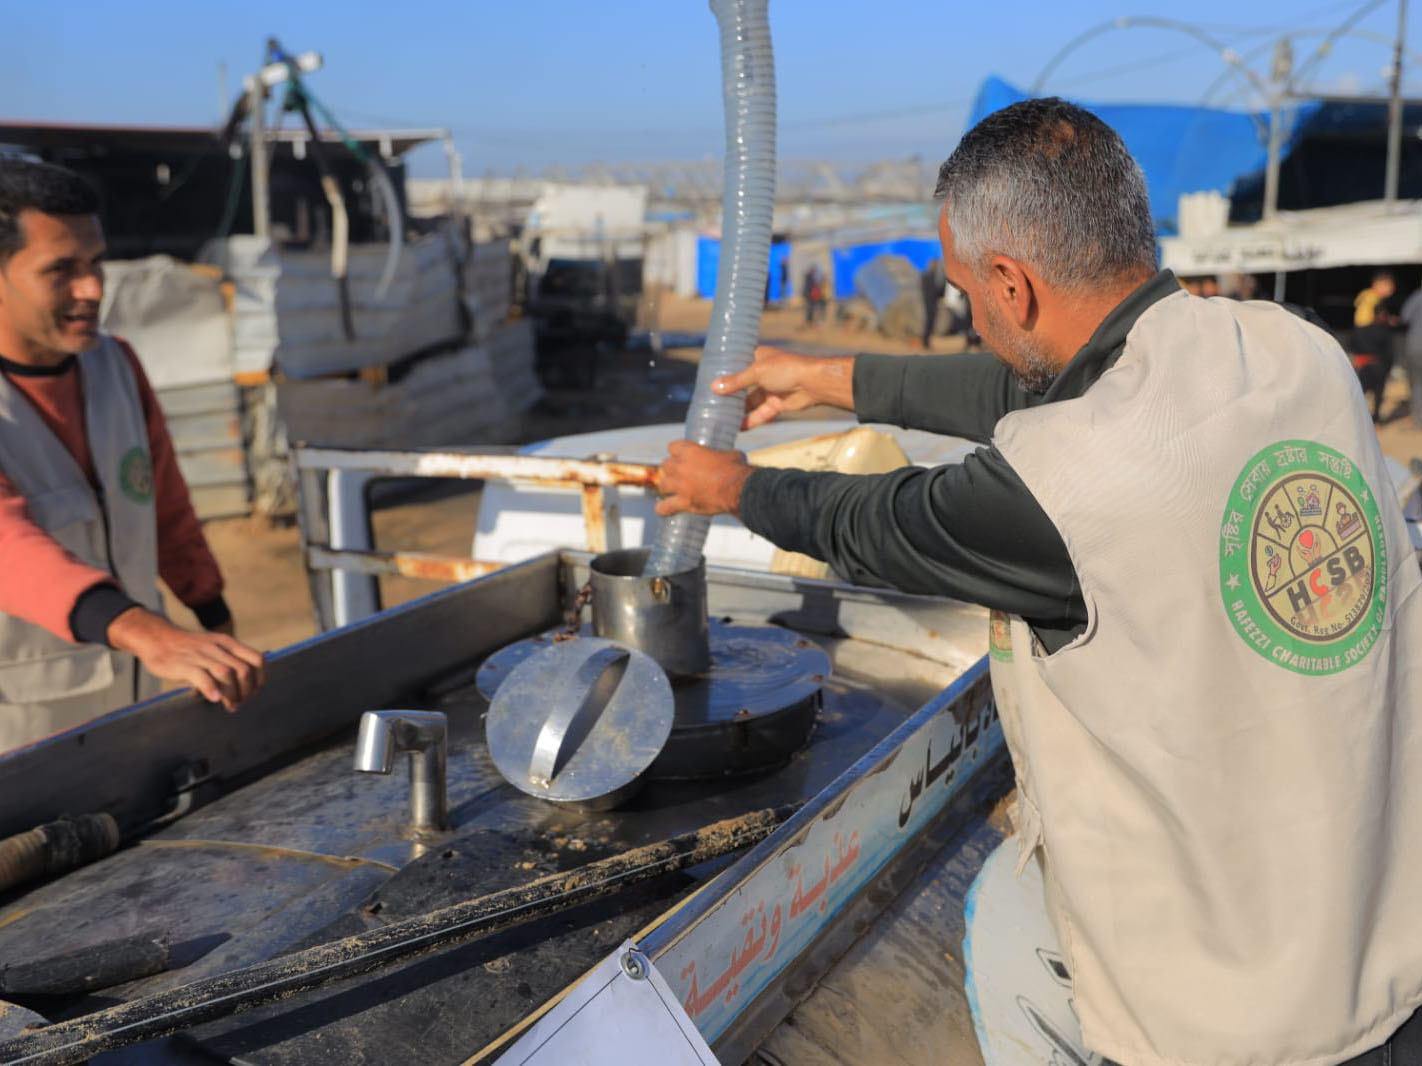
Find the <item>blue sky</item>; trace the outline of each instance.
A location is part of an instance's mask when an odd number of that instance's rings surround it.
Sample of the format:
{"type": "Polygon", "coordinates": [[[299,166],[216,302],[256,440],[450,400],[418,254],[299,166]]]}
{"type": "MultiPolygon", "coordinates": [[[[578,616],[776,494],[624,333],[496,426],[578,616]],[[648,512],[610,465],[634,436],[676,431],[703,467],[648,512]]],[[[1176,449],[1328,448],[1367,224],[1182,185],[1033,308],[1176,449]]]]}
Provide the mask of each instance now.
{"type": "MultiPolygon", "coordinates": [[[[722,152],[717,42],[712,15],[703,0],[450,0],[442,2],[139,0],[52,5],[0,0],[6,28],[0,43],[0,118],[147,123],[213,123],[219,110],[219,64],[226,64],[228,92],[259,62],[265,37],[275,33],[290,50],[318,49],[327,61],[310,85],[349,125],[433,125],[453,128],[469,175],[593,162],[705,158],[722,152]]],[[[936,162],[955,143],[977,84],[989,72],[1028,85],[1062,44],[1092,26],[1122,15],[1188,18],[1267,71],[1269,41],[1282,29],[1321,30],[1336,25],[1363,5],[1304,0],[1197,0],[1189,5],[1148,0],[1088,0],[1014,5],[943,0],[770,0],[780,96],[781,156],[852,162],[920,154],[936,162]]],[[[1046,88],[1079,98],[1198,102],[1223,68],[1215,54],[1183,34],[1151,28],[1106,33],[1069,57],[1046,88]]],[[[1373,40],[1350,36],[1319,68],[1314,84],[1353,90],[1380,90],[1389,50],[1373,40]]],[[[1392,35],[1396,8],[1386,2],[1356,23],[1363,34],[1392,35]]],[[[438,151],[426,149],[415,172],[438,173],[444,167],[438,151]]],[[[1422,10],[1414,4],[1409,45],[1422,49],[1422,10]]],[[[1318,35],[1295,42],[1300,59],[1318,42],[1318,35]]],[[[1421,56],[1408,85],[1422,89],[1421,56]]]]}

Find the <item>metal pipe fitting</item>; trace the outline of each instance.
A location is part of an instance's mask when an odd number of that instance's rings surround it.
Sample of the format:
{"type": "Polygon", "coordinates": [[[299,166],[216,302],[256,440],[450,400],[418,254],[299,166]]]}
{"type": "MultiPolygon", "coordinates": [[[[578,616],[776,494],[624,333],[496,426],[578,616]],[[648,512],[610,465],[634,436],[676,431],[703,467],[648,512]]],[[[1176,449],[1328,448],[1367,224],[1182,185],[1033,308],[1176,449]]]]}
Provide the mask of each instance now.
{"type": "Polygon", "coordinates": [[[409,753],[411,825],[418,830],[439,830],[447,827],[447,719],[444,713],[406,710],[366,711],[361,718],[353,764],[356,772],[390,774],[396,752],[409,753]]]}
{"type": "Polygon", "coordinates": [[[594,634],[641,650],[655,660],[673,680],[700,675],[710,668],[709,632],[705,562],[699,554],[694,565],[683,571],[666,575],[643,574],[651,550],[645,547],[607,552],[591,560],[592,616],[594,634]]]}

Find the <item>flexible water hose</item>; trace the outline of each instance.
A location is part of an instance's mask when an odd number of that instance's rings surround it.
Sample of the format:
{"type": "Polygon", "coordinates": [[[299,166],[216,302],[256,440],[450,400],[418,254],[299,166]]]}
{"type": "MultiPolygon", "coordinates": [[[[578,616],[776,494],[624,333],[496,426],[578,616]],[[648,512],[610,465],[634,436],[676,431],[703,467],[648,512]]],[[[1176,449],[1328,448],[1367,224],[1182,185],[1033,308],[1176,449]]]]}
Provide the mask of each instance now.
{"type": "MultiPolygon", "coordinates": [[[[300,70],[295,57],[285,51],[275,38],[268,38],[268,61],[286,64],[290,82],[306,105],[315,109],[329,128],[337,132],[343,143],[366,167],[367,175],[380,194],[389,231],[385,263],[374,293],[376,301],[383,300],[388,294],[398,269],[404,244],[404,215],[396,189],[384,165],[371,157],[349,131],[336,120],[333,114],[306,86],[300,75],[300,70]]],[[[313,145],[319,148],[320,138],[312,129],[313,145]]]]}
{"type": "MultiPolygon", "coordinates": [[[[722,240],[715,299],[684,437],[711,449],[729,449],[734,443],[744,415],[744,397],[713,394],[710,387],[714,378],[745,369],[753,359],[766,292],[775,190],[775,82],[767,0],[709,0],[720,30],[727,149],[724,170],[722,240]]],[[[699,560],[711,519],[705,517],[681,513],[661,523],[644,573],[665,576],[693,568],[699,560]]]]}

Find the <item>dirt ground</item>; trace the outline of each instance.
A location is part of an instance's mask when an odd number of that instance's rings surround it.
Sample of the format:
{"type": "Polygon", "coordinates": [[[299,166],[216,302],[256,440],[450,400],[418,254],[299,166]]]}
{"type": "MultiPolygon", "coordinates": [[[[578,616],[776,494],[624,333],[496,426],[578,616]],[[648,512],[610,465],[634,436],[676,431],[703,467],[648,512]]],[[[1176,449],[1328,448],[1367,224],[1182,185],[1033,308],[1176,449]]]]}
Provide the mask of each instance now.
{"type": "MultiPolygon", "coordinates": [[[[885,336],[859,322],[826,321],[810,326],[805,325],[803,309],[797,307],[771,305],[763,313],[760,335],[768,343],[782,343],[806,350],[830,350],[895,354],[924,354],[919,341],[885,336]]],[[[658,329],[668,332],[700,333],[706,329],[711,309],[710,301],[662,295],[650,313],[658,329]]],[[[964,346],[962,337],[933,337],[931,352],[944,353],[962,351],[964,346]]]]}
{"type": "MultiPolygon", "coordinates": [[[[227,594],[241,638],[269,651],[312,636],[316,629],[295,527],[246,518],[210,521],[206,526],[207,536],[228,580],[227,594]]],[[[557,385],[528,419],[523,438],[528,441],[625,425],[681,420],[690,394],[698,350],[680,347],[657,357],[644,350],[586,355],[597,362],[591,385],[557,385]]],[[[478,502],[478,492],[442,493],[414,498],[374,514],[377,547],[458,555],[470,554],[478,502]]],[[[829,323],[806,328],[801,310],[769,308],[763,319],[761,336],[810,351],[864,351],[923,354],[919,341],[888,338],[851,324],[829,323]]],[[[1396,380],[1390,383],[1379,436],[1384,452],[1403,462],[1422,457],[1422,433],[1407,416],[1407,385],[1396,380]]],[[[710,302],[664,297],[656,311],[657,326],[665,332],[703,333],[710,314],[710,302]]],[[[404,579],[382,579],[382,598],[387,607],[434,590],[438,584],[404,579]]],[[[961,351],[961,338],[934,338],[934,353],[961,351]]],[[[191,615],[170,600],[170,611],[176,619],[192,623],[191,615]]]]}

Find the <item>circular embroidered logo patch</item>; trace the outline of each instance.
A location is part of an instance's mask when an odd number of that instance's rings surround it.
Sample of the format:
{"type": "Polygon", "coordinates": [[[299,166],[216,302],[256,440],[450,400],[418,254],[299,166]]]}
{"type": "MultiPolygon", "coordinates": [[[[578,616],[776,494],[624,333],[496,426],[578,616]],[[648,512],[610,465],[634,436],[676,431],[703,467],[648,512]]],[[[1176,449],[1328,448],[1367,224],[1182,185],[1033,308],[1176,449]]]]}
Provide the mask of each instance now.
{"type": "Polygon", "coordinates": [[[992,610],[989,615],[989,653],[993,659],[1006,662],[1012,661],[1013,657],[1009,616],[1004,611],[992,610]]]}
{"type": "Polygon", "coordinates": [[[153,497],[153,471],[150,457],[146,449],[135,446],[125,453],[119,463],[119,483],[124,494],[135,503],[144,504],[149,503],[153,497]]]}
{"type": "Polygon", "coordinates": [[[1220,546],[1220,587],[1225,608],[1239,636],[1274,663],[1299,673],[1314,675],[1334,673],[1362,661],[1378,637],[1385,616],[1387,559],[1381,516],[1371,491],[1355,464],[1335,450],[1311,441],[1279,441],[1252,456],[1234,485],[1222,520],[1220,546]]]}

